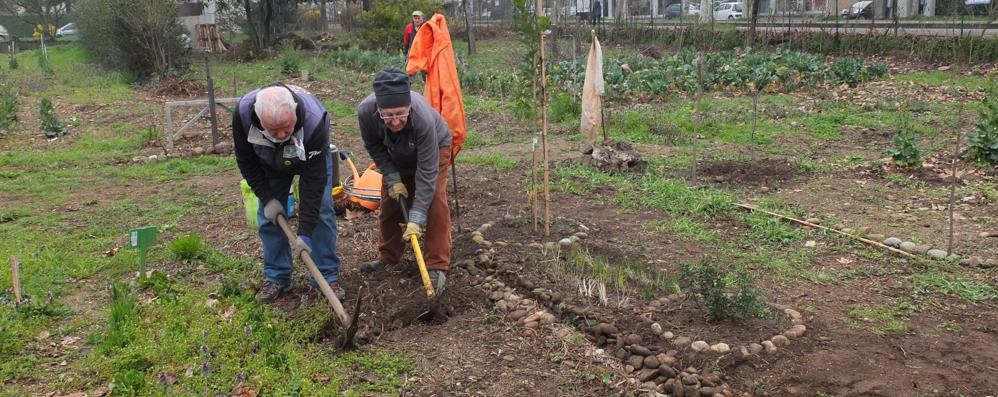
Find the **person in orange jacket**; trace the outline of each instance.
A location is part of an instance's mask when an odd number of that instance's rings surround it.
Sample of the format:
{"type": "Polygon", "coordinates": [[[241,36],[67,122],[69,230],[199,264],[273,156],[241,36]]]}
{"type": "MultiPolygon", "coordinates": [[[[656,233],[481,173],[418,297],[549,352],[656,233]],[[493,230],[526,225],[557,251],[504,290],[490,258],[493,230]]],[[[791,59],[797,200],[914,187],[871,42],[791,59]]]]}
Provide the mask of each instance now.
{"type": "Polygon", "coordinates": [[[411,46],[418,30],[422,25],[424,21],[424,16],[422,12],[418,10],[412,12],[412,22],[406,25],[403,38],[404,54],[407,57],[411,46]]]}

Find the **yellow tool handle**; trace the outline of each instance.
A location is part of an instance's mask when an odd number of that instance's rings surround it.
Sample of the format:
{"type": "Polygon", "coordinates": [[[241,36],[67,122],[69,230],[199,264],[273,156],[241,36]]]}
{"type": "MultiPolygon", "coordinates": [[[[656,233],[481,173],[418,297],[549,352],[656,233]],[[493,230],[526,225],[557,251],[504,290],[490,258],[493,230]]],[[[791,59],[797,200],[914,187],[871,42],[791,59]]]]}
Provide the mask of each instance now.
{"type": "Polygon", "coordinates": [[[418,237],[415,235],[411,235],[410,239],[417,262],[422,282],[426,290],[427,297],[432,297],[434,294],[434,289],[430,280],[421,249],[418,242],[418,237]]]}

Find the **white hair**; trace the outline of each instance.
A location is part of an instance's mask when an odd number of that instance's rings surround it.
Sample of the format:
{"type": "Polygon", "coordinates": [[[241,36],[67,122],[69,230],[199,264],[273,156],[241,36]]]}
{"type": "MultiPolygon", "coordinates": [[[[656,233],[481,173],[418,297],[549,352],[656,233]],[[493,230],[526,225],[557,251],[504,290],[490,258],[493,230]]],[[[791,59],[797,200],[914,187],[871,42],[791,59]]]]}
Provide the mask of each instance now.
{"type": "Polygon", "coordinates": [[[290,90],[284,87],[278,86],[262,88],[256,95],[256,100],[254,104],[254,110],[258,118],[262,120],[283,120],[288,112],[295,113],[297,105],[290,90]]]}

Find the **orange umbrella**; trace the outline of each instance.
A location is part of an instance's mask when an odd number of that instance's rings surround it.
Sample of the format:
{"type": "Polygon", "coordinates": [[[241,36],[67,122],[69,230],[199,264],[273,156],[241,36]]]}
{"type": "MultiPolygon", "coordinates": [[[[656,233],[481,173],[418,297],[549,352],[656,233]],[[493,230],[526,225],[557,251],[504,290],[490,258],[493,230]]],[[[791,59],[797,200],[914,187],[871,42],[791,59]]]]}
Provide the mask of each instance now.
{"type": "Polygon", "coordinates": [[[413,41],[408,57],[406,72],[411,75],[421,71],[426,72],[425,96],[433,108],[439,112],[451,131],[453,136],[452,151],[452,161],[461,149],[466,137],[466,120],[460,85],[452,43],[444,15],[435,14],[420,27],[413,41]]]}

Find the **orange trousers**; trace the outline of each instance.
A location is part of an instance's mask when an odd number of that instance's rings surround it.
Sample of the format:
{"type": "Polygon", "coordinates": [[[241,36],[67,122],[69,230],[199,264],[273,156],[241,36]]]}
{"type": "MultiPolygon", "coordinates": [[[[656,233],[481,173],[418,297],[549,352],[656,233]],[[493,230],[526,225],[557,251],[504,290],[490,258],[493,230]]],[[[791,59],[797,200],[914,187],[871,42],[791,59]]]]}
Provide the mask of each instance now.
{"type": "MultiPolygon", "coordinates": [[[[439,149],[439,173],[436,180],[435,193],[428,211],[426,224],[421,245],[427,269],[448,270],[451,258],[451,220],[447,196],[447,178],[451,160],[451,147],[447,146],[439,149]]],[[[387,187],[382,185],[381,193],[380,212],[378,218],[380,236],[379,247],[379,260],[388,265],[399,263],[405,247],[411,243],[401,241],[404,228],[404,220],[399,203],[388,196],[387,187]]],[[[410,209],[415,191],[414,171],[400,171],[402,180],[411,196],[405,202],[410,209]]]]}

